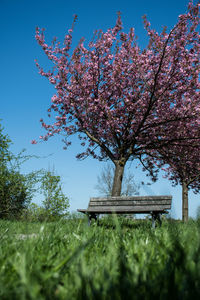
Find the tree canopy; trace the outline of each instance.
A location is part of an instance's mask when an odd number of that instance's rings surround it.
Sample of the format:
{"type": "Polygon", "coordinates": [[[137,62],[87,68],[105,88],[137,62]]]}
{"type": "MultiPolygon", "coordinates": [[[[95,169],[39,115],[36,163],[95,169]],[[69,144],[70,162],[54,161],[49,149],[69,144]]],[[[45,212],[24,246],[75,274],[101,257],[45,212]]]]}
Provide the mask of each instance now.
{"type": "Polygon", "coordinates": [[[53,64],[53,70],[46,72],[37,64],[41,75],[47,77],[51,84],[55,85],[56,93],[52,98],[52,103],[48,111],[50,117],[52,112],[56,113],[56,121],[52,124],[47,124],[41,119],[42,126],[47,130],[47,134],[39,138],[46,140],[55,134],[61,133],[65,135],[64,141],[67,147],[71,144],[70,135],[78,134],[81,144],[86,149],[76,156],[80,159],[90,155],[100,160],[109,159],[115,164],[115,173],[112,192],[113,196],[120,195],[125,163],[130,159],[138,158],[144,155],[148,155],[149,151],[160,149],[168,145],[172,145],[188,140],[192,143],[200,139],[199,131],[200,91],[199,73],[200,69],[200,37],[198,29],[199,23],[199,5],[194,5],[190,2],[186,13],[179,16],[176,24],[168,33],[165,27],[160,34],[153,29],[145,16],[144,25],[149,38],[149,43],[145,49],[141,49],[137,43],[133,27],[128,33],[122,32],[122,23],[120,14],[118,14],[116,25],[105,32],[98,30],[90,43],[86,47],[83,37],[70,55],[73,29],[75,23],[65,36],[63,47],[55,38],[51,45],[47,45],[44,34],[44,30],[36,29],[36,38],[39,44],[53,64]]]}

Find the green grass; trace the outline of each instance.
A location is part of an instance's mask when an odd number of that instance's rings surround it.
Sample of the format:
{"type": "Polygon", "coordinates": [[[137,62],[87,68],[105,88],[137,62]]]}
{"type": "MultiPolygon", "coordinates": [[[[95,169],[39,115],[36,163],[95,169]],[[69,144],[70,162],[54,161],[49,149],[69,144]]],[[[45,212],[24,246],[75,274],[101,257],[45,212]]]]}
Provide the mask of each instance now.
{"type": "Polygon", "coordinates": [[[169,299],[169,296],[173,299],[200,299],[200,224],[192,220],[187,224],[165,221],[161,228],[152,229],[149,221],[118,220],[109,218],[101,221],[99,227],[95,224],[88,228],[86,220],[76,219],[53,223],[35,223],[0,221],[0,299],[81,299],[115,299],[169,299]],[[25,235],[23,240],[21,234],[25,235]]]}

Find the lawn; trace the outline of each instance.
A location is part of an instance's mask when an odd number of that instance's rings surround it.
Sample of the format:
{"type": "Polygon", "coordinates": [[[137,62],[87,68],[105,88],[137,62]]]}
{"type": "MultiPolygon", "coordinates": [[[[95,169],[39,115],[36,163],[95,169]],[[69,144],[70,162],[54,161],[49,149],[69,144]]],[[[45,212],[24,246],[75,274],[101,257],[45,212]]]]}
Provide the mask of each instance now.
{"type": "Polygon", "coordinates": [[[152,229],[150,221],[146,220],[140,221],[115,218],[104,218],[98,227],[95,223],[91,227],[87,227],[87,220],[75,218],[61,222],[49,223],[32,223],[0,220],[0,299],[79,299],[110,299],[114,300],[121,299],[169,299],[169,296],[173,299],[200,299],[200,222],[191,220],[186,224],[175,221],[164,221],[161,228],[152,229]]]}

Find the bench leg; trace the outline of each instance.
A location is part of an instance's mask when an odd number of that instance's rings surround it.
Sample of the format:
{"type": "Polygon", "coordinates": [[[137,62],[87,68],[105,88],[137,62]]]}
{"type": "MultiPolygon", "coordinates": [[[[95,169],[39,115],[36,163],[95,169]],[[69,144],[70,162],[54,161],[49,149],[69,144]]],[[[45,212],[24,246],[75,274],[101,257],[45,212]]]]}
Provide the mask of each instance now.
{"type": "Polygon", "coordinates": [[[152,228],[155,228],[156,226],[156,222],[157,220],[160,227],[162,223],[161,219],[160,214],[161,213],[157,213],[153,212],[152,215],[152,228]]]}
{"type": "Polygon", "coordinates": [[[158,214],[157,217],[158,223],[160,227],[162,225],[161,214],[158,214]]]}
{"type": "Polygon", "coordinates": [[[97,215],[93,213],[89,214],[88,215],[88,224],[90,227],[92,219],[94,219],[96,222],[97,218],[97,215]]]}
{"type": "Polygon", "coordinates": [[[152,227],[154,230],[156,221],[155,218],[155,217],[156,216],[152,215],[152,227]]]}

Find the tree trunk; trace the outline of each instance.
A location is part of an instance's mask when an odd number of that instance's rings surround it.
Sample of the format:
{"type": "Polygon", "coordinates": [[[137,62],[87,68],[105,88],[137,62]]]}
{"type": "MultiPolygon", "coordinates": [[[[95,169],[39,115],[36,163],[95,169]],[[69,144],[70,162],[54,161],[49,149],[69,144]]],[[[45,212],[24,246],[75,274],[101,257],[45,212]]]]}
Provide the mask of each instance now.
{"type": "Polygon", "coordinates": [[[188,220],[188,187],[186,183],[187,182],[183,182],[182,187],[182,218],[183,222],[187,222],[188,220]]]}
{"type": "Polygon", "coordinates": [[[122,183],[124,172],[125,163],[121,161],[117,161],[115,164],[115,171],[113,183],[112,189],[112,193],[111,196],[119,196],[121,195],[122,183]]]}

